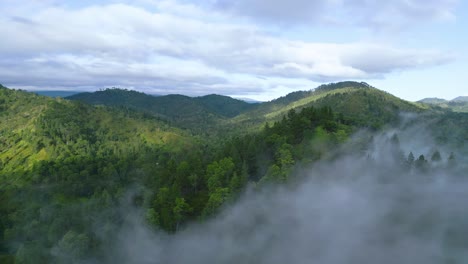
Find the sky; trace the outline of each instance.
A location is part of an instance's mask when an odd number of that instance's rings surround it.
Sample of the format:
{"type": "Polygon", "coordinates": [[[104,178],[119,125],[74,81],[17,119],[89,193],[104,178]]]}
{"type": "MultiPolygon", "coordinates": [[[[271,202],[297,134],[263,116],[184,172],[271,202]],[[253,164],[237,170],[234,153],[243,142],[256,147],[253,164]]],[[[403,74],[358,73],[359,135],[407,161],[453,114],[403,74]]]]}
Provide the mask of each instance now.
{"type": "Polygon", "coordinates": [[[348,80],[363,81],[406,100],[414,101],[427,97],[452,99],[458,96],[468,96],[468,2],[459,0],[206,0],[135,0],[131,1],[97,0],[0,0],[0,83],[8,87],[30,90],[73,90],[92,91],[112,87],[132,89],[155,94],[183,94],[193,96],[216,94],[267,101],[297,90],[310,90],[321,84],[348,80]]]}

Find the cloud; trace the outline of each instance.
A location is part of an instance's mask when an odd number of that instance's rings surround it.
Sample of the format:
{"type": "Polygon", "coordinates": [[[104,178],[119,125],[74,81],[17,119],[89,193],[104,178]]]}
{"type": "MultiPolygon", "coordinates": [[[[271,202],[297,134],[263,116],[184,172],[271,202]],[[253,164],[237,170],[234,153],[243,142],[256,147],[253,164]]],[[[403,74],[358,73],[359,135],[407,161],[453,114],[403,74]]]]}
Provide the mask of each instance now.
{"type": "Polygon", "coordinates": [[[254,93],[254,87],[258,85],[258,93],[283,86],[284,82],[275,82],[279,79],[299,79],[305,88],[315,82],[334,81],[346,79],[360,79],[379,78],[394,71],[434,66],[451,61],[451,56],[439,51],[412,50],[367,42],[354,42],[337,44],[292,40],[269,33],[263,27],[233,19],[228,15],[218,12],[211,16],[207,10],[191,4],[168,1],[149,2],[155,11],[127,4],[95,5],[77,9],[56,5],[40,8],[34,13],[27,16],[18,13],[0,18],[0,34],[5,37],[0,48],[0,79],[3,84],[20,87],[64,87],[73,88],[112,86],[134,87],[161,92],[170,90],[187,94],[220,93],[240,96],[254,93]],[[266,81],[255,76],[267,77],[266,81]]]}
{"type": "Polygon", "coordinates": [[[359,46],[353,51],[346,54],[342,57],[343,63],[357,69],[359,69],[365,72],[377,74],[383,74],[398,70],[402,70],[423,67],[426,65],[438,65],[447,63],[455,59],[455,54],[445,53],[433,50],[423,50],[399,49],[371,44],[369,45],[363,45],[359,46]]]}
{"type": "Polygon", "coordinates": [[[228,0],[219,0],[214,3],[214,7],[221,10],[234,13],[240,15],[249,17],[266,22],[284,25],[299,23],[310,23],[321,19],[321,11],[323,11],[329,3],[326,1],[319,1],[297,0],[289,1],[273,0],[275,1],[267,0],[255,0],[251,1],[245,0],[236,0],[232,1],[228,0]]]}
{"type": "Polygon", "coordinates": [[[213,8],[253,19],[258,21],[276,24],[282,26],[323,24],[345,26],[359,25],[366,28],[370,28],[374,30],[378,28],[382,29],[397,28],[401,29],[406,26],[410,26],[422,22],[442,20],[450,20],[455,17],[454,10],[459,0],[432,0],[428,1],[418,0],[392,0],[383,2],[370,0],[317,0],[313,1],[301,0],[291,0],[287,1],[281,0],[216,0],[212,5],[213,8]]]}
{"type": "MultiPolygon", "coordinates": [[[[429,174],[419,174],[416,170],[408,171],[399,167],[399,161],[393,159],[392,148],[388,134],[374,135],[374,143],[368,146],[371,159],[353,155],[344,155],[333,161],[321,161],[291,177],[295,182],[287,186],[261,188],[248,192],[214,218],[201,224],[193,224],[173,235],[156,233],[145,225],[134,209],[127,212],[127,222],[118,233],[118,237],[109,248],[109,264],[119,260],[126,263],[291,263],[321,263],[325,264],[356,263],[408,263],[462,263],[468,255],[466,251],[468,224],[464,220],[468,210],[463,202],[468,198],[468,181],[463,175],[463,168],[457,173],[445,167],[433,168],[429,174]]],[[[431,141],[426,141],[426,145],[432,145],[431,141]]]]}
{"type": "Polygon", "coordinates": [[[354,16],[356,22],[362,26],[371,27],[375,29],[402,29],[414,26],[424,22],[433,21],[445,21],[455,19],[455,9],[459,1],[457,0],[431,0],[427,1],[421,0],[396,0],[381,2],[383,1],[357,0],[343,1],[342,5],[345,9],[349,17],[354,16]]]}

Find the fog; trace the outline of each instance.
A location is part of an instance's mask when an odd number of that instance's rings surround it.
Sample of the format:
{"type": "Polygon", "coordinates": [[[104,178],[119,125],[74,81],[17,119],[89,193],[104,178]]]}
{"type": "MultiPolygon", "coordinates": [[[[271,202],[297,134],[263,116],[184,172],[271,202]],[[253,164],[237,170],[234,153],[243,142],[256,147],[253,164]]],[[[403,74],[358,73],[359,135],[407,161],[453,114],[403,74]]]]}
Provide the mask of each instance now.
{"type": "MultiPolygon", "coordinates": [[[[446,153],[442,153],[443,161],[436,167],[430,165],[423,174],[420,170],[407,168],[395,157],[389,133],[376,136],[366,155],[348,155],[296,169],[290,184],[279,186],[250,186],[236,203],[224,207],[220,214],[208,221],[190,224],[176,234],[169,235],[146,226],[140,211],[130,208],[123,210],[126,220],[114,241],[110,241],[103,258],[109,263],[259,263],[275,264],[280,263],[360,264],[371,263],[426,263],[466,263],[468,256],[468,179],[465,170],[446,167],[446,153]]],[[[423,150],[413,149],[415,157],[430,149],[430,144],[425,144],[423,150]]],[[[401,142],[402,147],[408,147],[410,143],[401,142]]]]}

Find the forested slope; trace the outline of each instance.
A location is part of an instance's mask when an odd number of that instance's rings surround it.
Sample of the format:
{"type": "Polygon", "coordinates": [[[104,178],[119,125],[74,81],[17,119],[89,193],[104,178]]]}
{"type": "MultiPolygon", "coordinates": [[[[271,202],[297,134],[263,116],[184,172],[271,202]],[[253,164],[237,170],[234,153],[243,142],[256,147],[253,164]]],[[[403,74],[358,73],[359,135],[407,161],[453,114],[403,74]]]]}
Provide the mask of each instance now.
{"type": "Polygon", "coordinates": [[[247,112],[243,113],[231,120],[231,124],[241,124],[248,127],[256,127],[260,124],[267,122],[277,121],[291,109],[298,111],[303,108],[312,106],[319,107],[327,106],[332,108],[338,114],[345,115],[347,119],[352,118],[355,125],[375,128],[379,128],[388,123],[398,121],[400,113],[419,113],[425,111],[425,108],[417,104],[406,101],[370,86],[366,83],[352,82],[340,82],[320,86],[313,90],[296,92],[269,102],[260,104],[258,107],[247,112]]]}
{"type": "Polygon", "coordinates": [[[198,133],[207,133],[211,131],[215,131],[217,127],[227,119],[253,108],[256,105],[247,103],[243,101],[220,95],[208,95],[200,97],[192,97],[181,95],[177,95],[153,96],[134,91],[113,88],[91,93],[82,93],[67,97],[67,99],[80,101],[95,105],[102,105],[124,107],[145,112],[164,119],[176,126],[183,128],[187,128],[198,133]]]}
{"type": "Polygon", "coordinates": [[[451,100],[448,100],[436,98],[427,98],[417,101],[421,103],[434,107],[439,107],[445,109],[450,109],[455,112],[463,112],[468,113],[468,97],[466,96],[460,96],[451,100]]]}
{"type": "MultiPolygon", "coordinates": [[[[48,98],[25,92],[0,87],[0,230],[0,261],[23,263],[113,263],[103,253],[112,241],[116,241],[122,224],[134,214],[140,214],[147,225],[154,229],[172,233],[182,230],[189,223],[203,221],[217,214],[221,207],[234,202],[247,186],[259,191],[264,186],[294,182],[301,168],[312,166],[319,161],[331,161],[350,153],[366,157],[374,137],[372,133],[392,124],[416,127],[408,136],[431,134],[440,147],[421,152],[411,146],[401,146],[396,131],[386,141],[391,155],[405,171],[429,172],[433,170],[444,170],[456,163],[464,164],[463,156],[456,156],[467,149],[468,114],[428,110],[363,84],[353,88],[349,82],[319,87],[316,91],[294,93],[269,103],[248,109],[241,103],[217,96],[208,96],[200,113],[213,112],[225,113],[224,119],[227,123],[203,123],[193,130],[182,130],[146,111],[137,111],[132,107],[125,107],[126,101],[122,96],[137,98],[147,96],[126,91],[112,90],[123,105],[119,107],[93,106],[79,102],[48,98]],[[233,128],[229,135],[204,137],[196,129],[207,129],[216,124],[216,129],[233,128]],[[400,119],[401,112],[414,113],[409,121],[400,119]],[[224,109],[218,109],[223,100],[229,101],[224,109]],[[355,132],[360,133],[350,140],[355,132]]],[[[174,102],[193,99],[173,96],[174,102]]]]}
{"type": "Polygon", "coordinates": [[[254,134],[209,141],[192,137],[151,116],[122,109],[95,107],[61,99],[51,99],[24,92],[2,88],[2,140],[1,199],[0,212],[2,216],[0,225],[2,236],[0,251],[4,259],[11,259],[14,254],[17,261],[25,263],[49,263],[53,261],[67,264],[67,258],[55,255],[53,250],[58,248],[69,257],[84,259],[99,259],[98,253],[106,241],[112,240],[112,230],[117,229],[122,220],[118,205],[129,196],[133,204],[145,212],[145,217],[149,224],[173,233],[189,221],[201,220],[217,212],[219,207],[237,196],[247,183],[285,182],[294,163],[303,159],[317,160],[330,148],[346,139],[350,129],[337,118],[329,108],[317,109],[309,108],[299,113],[291,111],[285,119],[254,134]],[[313,140],[321,142],[316,148],[302,148],[297,146],[313,140]],[[96,233],[95,226],[97,220],[105,229],[104,233],[96,233]]]}

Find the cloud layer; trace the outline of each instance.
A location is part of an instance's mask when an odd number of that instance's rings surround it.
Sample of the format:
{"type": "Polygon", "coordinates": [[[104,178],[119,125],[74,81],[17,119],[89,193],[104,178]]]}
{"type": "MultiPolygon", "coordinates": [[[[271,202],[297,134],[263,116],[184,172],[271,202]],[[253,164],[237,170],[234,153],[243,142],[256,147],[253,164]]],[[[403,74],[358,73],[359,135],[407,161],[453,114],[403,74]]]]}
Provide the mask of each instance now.
{"type": "MultiPolygon", "coordinates": [[[[309,41],[289,38],[269,30],[265,25],[242,19],[243,16],[293,22],[292,17],[304,22],[315,13],[332,5],[349,5],[338,1],[268,1],[258,0],[252,1],[230,1],[206,2],[202,5],[170,1],[139,1],[140,4],[105,4],[81,7],[72,7],[64,5],[31,5],[23,10],[11,10],[10,14],[1,18],[0,34],[4,37],[0,46],[0,82],[20,87],[45,88],[94,89],[109,86],[133,87],[158,93],[177,92],[189,94],[220,93],[234,95],[256,94],[288,86],[293,89],[307,87],[313,83],[349,79],[364,79],[381,78],[391,72],[428,67],[445,63],[452,59],[452,55],[438,50],[400,48],[393,45],[363,41],[334,43],[309,41]]],[[[403,8],[409,13],[398,12],[402,16],[414,18],[415,14],[428,19],[450,17],[452,1],[432,1],[427,5],[409,5],[409,1],[393,1],[390,9],[403,8]]],[[[352,7],[342,8],[346,12],[354,12],[353,8],[362,8],[357,13],[379,12],[380,5],[356,0],[352,7]]],[[[8,6],[9,0],[2,7],[8,6]]]]}
{"type": "Polygon", "coordinates": [[[454,11],[458,1],[456,0],[433,0],[429,1],[415,0],[395,0],[382,2],[380,1],[358,0],[317,0],[313,1],[301,0],[292,0],[288,1],[276,0],[272,1],[264,0],[218,0],[213,2],[212,6],[216,9],[226,11],[256,20],[283,26],[310,24],[318,24],[346,26],[358,25],[363,27],[381,30],[394,29],[399,29],[423,22],[438,20],[450,20],[455,18],[454,11]]]}

